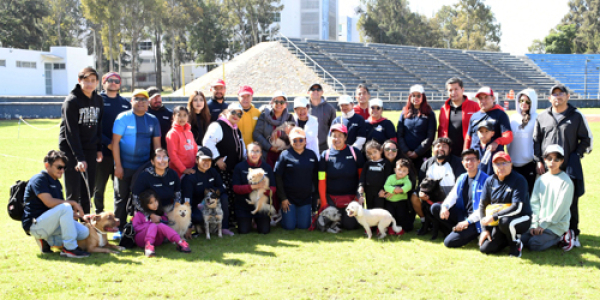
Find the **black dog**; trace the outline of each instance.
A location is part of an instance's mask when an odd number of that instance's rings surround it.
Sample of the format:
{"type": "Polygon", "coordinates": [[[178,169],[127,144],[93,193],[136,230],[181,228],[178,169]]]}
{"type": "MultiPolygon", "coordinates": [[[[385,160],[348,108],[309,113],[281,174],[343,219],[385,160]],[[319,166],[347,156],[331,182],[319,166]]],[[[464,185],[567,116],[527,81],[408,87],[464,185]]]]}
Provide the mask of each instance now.
{"type": "Polygon", "coordinates": [[[440,186],[440,180],[435,180],[430,178],[426,178],[419,184],[420,191],[429,196],[429,201],[421,201],[422,210],[425,216],[425,221],[422,227],[418,232],[417,235],[425,235],[428,231],[431,226],[432,230],[432,236],[431,240],[437,239],[439,228],[439,223],[433,216],[431,212],[431,207],[434,203],[444,201],[445,195],[440,186]]]}

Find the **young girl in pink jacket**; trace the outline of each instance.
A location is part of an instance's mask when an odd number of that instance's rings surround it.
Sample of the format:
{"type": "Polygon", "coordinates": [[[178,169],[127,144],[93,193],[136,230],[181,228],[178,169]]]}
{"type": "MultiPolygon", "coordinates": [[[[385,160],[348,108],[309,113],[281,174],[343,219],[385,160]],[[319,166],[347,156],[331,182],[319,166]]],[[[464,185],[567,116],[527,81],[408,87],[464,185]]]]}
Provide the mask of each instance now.
{"type": "Polygon", "coordinates": [[[195,160],[198,147],[191,131],[191,126],[188,122],[189,114],[188,109],[182,106],[176,106],[173,112],[173,124],[166,136],[168,155],[170,159],[169,163],[169,167],[177,172],[180,177],[184,174],[191,174],[195,173],[194,167],[196,162],[195,160]]]}

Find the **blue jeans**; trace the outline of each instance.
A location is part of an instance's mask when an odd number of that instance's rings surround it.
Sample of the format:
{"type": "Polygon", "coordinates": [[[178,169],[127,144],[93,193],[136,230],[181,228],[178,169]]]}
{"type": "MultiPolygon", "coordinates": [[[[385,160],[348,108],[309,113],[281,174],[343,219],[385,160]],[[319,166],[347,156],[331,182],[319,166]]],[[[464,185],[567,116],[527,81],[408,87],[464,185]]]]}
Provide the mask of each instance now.
{"type": "Polygon", "coordinates": [[[43,239],[47,241],[50,246],[64,246],[67,250],[72,250],[78,247],[77,242],[79,240],[83,240],[89,236],[89,232],[88,228],[73,219],[73,210],[70,204],[66,203],[63,203],[45,212],[36,219],[30,228],[30,234],[37,239],[43,239]]]}
{"type": "Polygon", "coordinates": [[[287,230],[302,229],[309,229],[311,222],[311,205],[309,204],[301,206],[297,206],[290,203],[288,212],[283,212],[282,215],[281,227],[287,230]]]}

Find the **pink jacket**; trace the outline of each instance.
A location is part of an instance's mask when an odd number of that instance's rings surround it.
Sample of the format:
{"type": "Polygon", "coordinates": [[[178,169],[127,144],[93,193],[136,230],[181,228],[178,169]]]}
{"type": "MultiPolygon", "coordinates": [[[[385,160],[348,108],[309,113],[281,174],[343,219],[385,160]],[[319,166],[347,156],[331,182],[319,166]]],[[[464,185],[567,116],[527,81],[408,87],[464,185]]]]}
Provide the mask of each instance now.
{"type": "Polygon", "coordinates": [[[188,122],[183,126],[174,123],[172,127],[166,135],[166,139],[169,158],[169,167],[177,172],[178,176],[181,176],[186,169],[195,167],[196,162],[196,155],[198,147],[196,143],[192,132],[191,131],[191,126],[188,122]]]}
{"type": "MultiPolygon", "coordinates": [[[[147,228],[152,222],[150,219],[145,216],[143,212],[137,211],[132,219],[132,224],[134,229],[136,233],[140,232],[144,232],[147,228]]],[[[167,221],[168,220],[166,216],[162,216],[163,221],[167,221]]]]}

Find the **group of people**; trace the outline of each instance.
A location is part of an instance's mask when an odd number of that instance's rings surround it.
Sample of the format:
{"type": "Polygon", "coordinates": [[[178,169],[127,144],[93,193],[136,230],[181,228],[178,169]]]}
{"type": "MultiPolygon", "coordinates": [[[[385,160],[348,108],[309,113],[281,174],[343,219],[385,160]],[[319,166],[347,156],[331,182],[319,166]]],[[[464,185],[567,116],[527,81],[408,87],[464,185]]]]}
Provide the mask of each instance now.
{"type": "Polygon", "coordinates": [[[399,234],[390,229],[387,233],[401,235],[414,229],[416,215],[423,222],[418,234],[442,231],[446,247],[460,247],[478,238],[481,252],[493,253],[510,246],[510,255],[520,257],[523,244],[533,250],[542,250],[557,244],[567,250],[579,245],[578,198],[585,193],[581,157],[591,151],[591,132],[582,113],[571,105],[567,88],[560,84],[551,88],[550,108],[537,115],[537,93],[529,88],[516,95],[516,113],[509,118],[490,87],[483,87],[475,94],[476,102],[466,98],[461,78],[450,78],[446,84],[448,96],[437,119],[422,85],[412,86],[397,125],[383,116],[384,102],[380,99],[371,99],[368,86],[359,84],[354,98],[342,94],[337,100],[342,115],[337,116],[335,106],[324,99],[322,84],[309,85],[307,95],[290,100],[284,92],[276,92],[268,105],[258,108],[252,104],[253,90],[250,86],[239,86],[237,102],[225,102],[226,84],[222,79],[212,82],[210,100],[200,91],[193,92],[185,106],[177,106],[172,111],[163,106],[159,89],[135,90],[129,102],[119,95],[121,79],[118,73],[107,73],[101,79],[93,68],[85,68],[79,74],[78,84],[63,104],[58,151],[51,150],[44,160],[45,170],[33,177],[27,187],[23,228],[35,238],[43,253],[53,246],[63,245],[62,255],[75,258],[90,255],[78,247],[76,242],[90,233],[71,217],[91,213],[90,194],[94,194],[95,214],[104,211],[104,193],[109,177],[113,176],[115,216],[122,221],[115,239],[119,239],[129,213],[134,215],[135,242],[151,257],[155,247],[168,238],[182,253],[191,251],[185,239],[195,234],[191,226],[184,238],[165,225],[165,212],[178,202],[192,205],[192,224],[203,224],[202,203],[206,190],[218,191],[223,212],[222,229],[224,235],[245,234],[254,230],[266,235],[278,220],[271,212],[253,214],[254,206],[247,202],[252,191],[264,190],[281,219],[281,227],[287,230],[309,229],[315,213],[331,206],[340,210],[342,229],[359,229],[357,221],[345,214],[346,205],[355,200],[369,208],[383,208],[390,212],[403,229],[399,234]],[[261,168],[269,180],[249,181],[249,170],[261,168]],[[67,201],[63,201],[62,186],[58,180],[64,171],[67,201]],[[439,185],[439,193],[424,185],[426,181],[439,185]],[[104,89],[99,95],[95,90],[99,79],[104,89]],[[293,104],[293,115],[288,110],[288,102],[293,104]]]}

